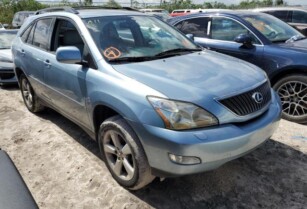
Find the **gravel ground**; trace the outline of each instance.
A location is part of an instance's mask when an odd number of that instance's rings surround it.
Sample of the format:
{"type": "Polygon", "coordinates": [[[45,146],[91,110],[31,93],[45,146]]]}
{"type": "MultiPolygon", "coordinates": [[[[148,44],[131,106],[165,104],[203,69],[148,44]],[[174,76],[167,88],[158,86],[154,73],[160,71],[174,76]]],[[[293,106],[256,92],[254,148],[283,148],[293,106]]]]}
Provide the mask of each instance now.
{"type": "Polygon", "coordinates": [[[45,209],[63,208],[67,209],[92,208],[125,208],[129,209],[164,208],[176,209],[187,208],[191,209],[206,208],[283,208],[287,209],[296,208],[307,208],[307,130],[306,126],[285,121],[281,121],[279,129],[265,144],[253,152],[241,158],[228,163],[216,170],[196,175],[187,176],[179,178],[167,179],[162,182],[157,179],[145,189],[134,192],[127,191],[118,185],[112,178],[100,157],[97,145],[77,126],[62,116],[51,110],[36,115],[29,112],[24,105],[19,90],[15,87],[0,89],[0,147],[8,152],[24,179],[40,208],[45,209]]]}

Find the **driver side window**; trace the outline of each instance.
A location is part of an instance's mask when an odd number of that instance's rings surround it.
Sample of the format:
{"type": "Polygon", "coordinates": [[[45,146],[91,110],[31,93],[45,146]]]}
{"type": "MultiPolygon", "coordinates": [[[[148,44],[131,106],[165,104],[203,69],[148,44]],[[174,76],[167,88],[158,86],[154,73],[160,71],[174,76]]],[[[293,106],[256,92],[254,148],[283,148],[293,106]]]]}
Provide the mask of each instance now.
{"type": "Polygon", "coordinates": [[[218,17],[214,17],[213,19],[212,17],[211,34],[211,38],[213,39],[226,41],[230,41],[234,42],[234,40],[238,35],[243,34],[248,34],[252,37],[253,43],[258,44],[260,44],[257,38],[252,34],[251,34],[249,30],[239,23],[233,20],[228,18],[218,17]]]}

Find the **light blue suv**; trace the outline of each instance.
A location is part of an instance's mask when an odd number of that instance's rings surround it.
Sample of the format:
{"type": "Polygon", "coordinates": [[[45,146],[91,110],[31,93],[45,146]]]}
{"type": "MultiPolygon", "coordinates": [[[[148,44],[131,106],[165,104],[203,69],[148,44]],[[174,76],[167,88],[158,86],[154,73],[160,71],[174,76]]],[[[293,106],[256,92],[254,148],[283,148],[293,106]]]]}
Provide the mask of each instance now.
{"type": "Polygon", "coordinates": [[[121,185],[132,190],[140,189],[149,183],[156,177],[166,177],[186,175],[215,169],[226,162],[244,155],[258,146],[271,136],[276,129],[280,120],[281,108],[279,99],[271,88],[266,74],[258,67],[238,59],[200,48],[175,29],[157,18],[133,11],[100,9],[87,9],[58,8],[44,10],[29,18],[20,30],[12,46],[16,73],[26,107],[32,112],[39,112],[46,106],[53,108],[83,128],[99,145],[103,159],[115,180],[121,185]]]}

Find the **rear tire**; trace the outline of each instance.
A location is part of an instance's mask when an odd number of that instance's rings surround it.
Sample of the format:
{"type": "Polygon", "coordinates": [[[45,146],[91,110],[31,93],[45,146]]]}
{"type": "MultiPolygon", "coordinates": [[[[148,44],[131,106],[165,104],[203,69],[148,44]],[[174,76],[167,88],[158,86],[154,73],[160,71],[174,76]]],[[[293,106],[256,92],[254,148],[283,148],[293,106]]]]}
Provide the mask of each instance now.
{"type": "Polygon", "coordinates": [[[44,110],[44,107],[40,102],[33,89],[30,83],[24,74],[23,73],[20,77],[20,88],[24,102],[27,108],[30,112],[35,113],[40,112],[44,110]]]}
{"type": "Polygon", "coordinates": [[[98,137],[100,150],[102,156],[110,172],[115,180],[122,186],[130,190],[137,190],[142,188],[151,182],[155,177],[151,175],[151,170],[146,157],[145,153],[141,144],[138,138],[134,132],[131,128],[122,117],[118,116],[114,116],[106,120],[101,124],[98,137]]]}
{"type": "Polygon", "coordinates": [[[307,123],[307,75],[299,74],[295,74],[293,75],[289,75],[280,79],[279,81],[274,84],[273,88],[278,94],[281,99],[283,112],[282,114],[282,118],[293,122],[300,123],[307,123]]]}

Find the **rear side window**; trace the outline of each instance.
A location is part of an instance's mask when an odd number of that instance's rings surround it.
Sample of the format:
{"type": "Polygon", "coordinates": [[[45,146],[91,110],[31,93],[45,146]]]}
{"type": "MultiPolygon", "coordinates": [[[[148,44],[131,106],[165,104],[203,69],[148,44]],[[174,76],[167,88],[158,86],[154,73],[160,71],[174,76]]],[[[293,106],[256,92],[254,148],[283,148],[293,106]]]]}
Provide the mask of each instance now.
{"type": "Polygon", "coordinates": [[[281,10],[283,11],[267,11],[266,13],[274,16],[284,21],[285,22],[289,22],[290,20],[290,11],[286,10],[281,10]]]}
{"type": "Polygon", "coordinates": [[[49,50],[49,41],[51,34],[51,29],[52,19],[44,19],[37,21],[37,23],[34,32],[33,41],[33,45],[46,50],[49,50]]]}
{"type": "Polygon", "coordinates": [[[290,22],[295,23],[306,23],[307,25],[307,12],[299,11],[293,11],[292,17],[292,21],[290,22]]]}
{"type": "Polygon", "coordinates": [[[175,27],[185,34],[192,34],[196,37],[208,37],[209,34],[208,27],[209,18],[207,17],[202,17],[200,18],[195,18],[182,21],[175,25],[175,27]]]}

